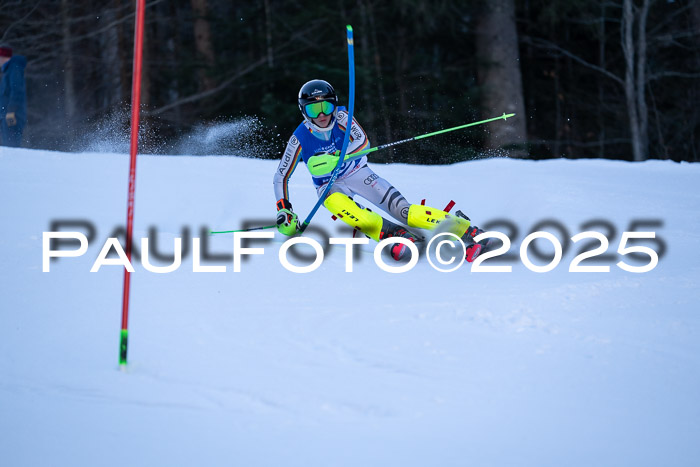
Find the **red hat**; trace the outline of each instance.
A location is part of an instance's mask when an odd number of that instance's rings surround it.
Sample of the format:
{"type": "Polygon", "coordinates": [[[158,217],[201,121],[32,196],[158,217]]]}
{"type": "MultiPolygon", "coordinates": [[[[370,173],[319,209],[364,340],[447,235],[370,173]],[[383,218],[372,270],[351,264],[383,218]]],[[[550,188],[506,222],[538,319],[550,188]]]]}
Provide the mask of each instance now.
{"type": "Polygon", "coordinates": [[[0,57],[12,57],[13,53],[12,48],[11,48],[7,46],[0,46],[0,57]]]}

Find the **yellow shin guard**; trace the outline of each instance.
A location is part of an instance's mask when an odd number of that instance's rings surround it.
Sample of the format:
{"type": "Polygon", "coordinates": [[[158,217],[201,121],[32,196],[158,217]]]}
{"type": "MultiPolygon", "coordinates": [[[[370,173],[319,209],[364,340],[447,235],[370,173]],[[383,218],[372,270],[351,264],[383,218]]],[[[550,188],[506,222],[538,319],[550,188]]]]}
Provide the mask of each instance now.
{"type": "Polygon", "coordinates": [[[360,206],[349,197],[342,193],[337,192],[328,196],[324,202],[324,206],[333,214],[352,227],[360,231],[376,241],[379,241],[383,221],[380,215],[360,206]]]}
{"type": "Polygon", "coordinates": [[[470,221],[461,217],[451,215],[445,211],[428,206],[412,204],[409,209],[408,216],[408,223],[409,227],[416,227],[424,229],[433,230],[442,222],[446,219],[450,219],[451,225],[447,231],[461,237],[470,225],[470,221]]]}

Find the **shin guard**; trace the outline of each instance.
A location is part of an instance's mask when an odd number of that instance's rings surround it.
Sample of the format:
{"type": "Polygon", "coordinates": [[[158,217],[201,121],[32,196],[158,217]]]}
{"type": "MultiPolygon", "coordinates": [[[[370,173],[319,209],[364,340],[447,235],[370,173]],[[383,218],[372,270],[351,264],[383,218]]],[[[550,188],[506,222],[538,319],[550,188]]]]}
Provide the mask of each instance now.
{"type": "Polygon", "coordinates": [[[324,202],[324,206],[334,215],[350,226],[360,231],[376,241],[379,241],[383,223],[383,219],[380,215],[360,206],[348,196],[340,192],[336,192],[328,196],[324,202]]]}
{"type": "Polygon", "coordinates": [[[470,225],[470,221],[461,217],[451,215],[445,211],[428,206],[422,205],[412,204],[409,209],[408,216],[408,223],[409,227],[416,227],[424,229],[433,230],[442,222],[449,218],[449,227],[446,231],[454,234],[460,237],[464,234],[470,225]]]}

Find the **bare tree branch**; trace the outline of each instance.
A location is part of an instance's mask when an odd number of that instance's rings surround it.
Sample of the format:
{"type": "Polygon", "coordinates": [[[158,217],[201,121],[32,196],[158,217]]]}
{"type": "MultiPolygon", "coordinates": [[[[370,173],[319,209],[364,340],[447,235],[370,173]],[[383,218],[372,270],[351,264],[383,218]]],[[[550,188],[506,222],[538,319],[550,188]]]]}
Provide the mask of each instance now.
{"type": "MultiPolygon", "coordinates": [[[[267,62],[268,58],[266,52],[265,56],[250,64],[214,88],[201,92],[190,95],[153,110],[145,112],[148,115],[154,116],[159,115],[167,111],[185,104],[199,101],[206,98],[214,95],[224,90],[230,85],[243,76],[246,75],[267,62]]],[[[282,44],[273,51],[275,55],[278,59],[303,52],[306,49],[297,49],[287,53],[279,53],[284,50],[297,39],[304,39],[306,34],[313,34],[315,28],[309,28],[303,33],[297,33],[291,36],[286,42],[282,44]]],[[[313,46],[318,45],[312,43],[313,46]]]]}
{"type": "Polygon", "coordinates": [[[689,78],[691,79],[696,78],[700,78],[700,72],[694,73],[690,73],[670,71],[665,71],[663,72],[655,73],[649,76],[648,81],[655,80],[670,77],[689,78]]]}
{"type": "MultiPolygon", "coordinates": [[[[16,21],[12,22],[8,28],[4,32],[2,37],[2,41],[4,42],[13,28],[20,25],[29,17],[30,17],[39,6],[41,2],[37,2],[37,4],[26,14],[21,18],[16,21]]],[[[3,5],[3,7],[7,7],[7,5],[3,5]]]]}
{"type": "Polygon", "coordinates": [[[222,91],[239,78],[251,72],[258,67],[266,63],[267,57],[265,56],[250,64],[216,87],[209,90],[197,93],[175,101],[169,104],[151,111],[145,112],[148,115],[154,116],[188,103],[195,102],[214,95],[222,91]]]}
{"type": "Polygon", "coordinates": [[[550,50],[554,50],[589,68],[599,72],[610,78],[620,85],[624,87],[624,80],[611,72],[597,65],[593,64],[563,48],[549,41],[543,39],[535,38],[528,36],[523,36],[523,41],[534,46],[550,50]]]}
{"type": "Polygon", "coordinates": [[[692,7],[693,2],[691,1],[686,5],[675,11],[664,19],[664,20],[657,23],[648,33],[651,36],[655,36],[657,32],[661,30],[665,26],[670,23],[676,18],[681,15],[688,12],[692,7]]]}

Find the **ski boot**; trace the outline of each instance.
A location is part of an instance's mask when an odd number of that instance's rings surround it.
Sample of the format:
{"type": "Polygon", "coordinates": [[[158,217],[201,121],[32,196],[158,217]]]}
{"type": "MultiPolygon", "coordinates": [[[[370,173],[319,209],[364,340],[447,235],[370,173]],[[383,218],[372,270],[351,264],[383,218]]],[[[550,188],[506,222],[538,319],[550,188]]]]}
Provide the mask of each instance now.
{"type": "MultiPolygon", "coordinates": [[[[400,237],[409,239],[410,241],[414,243],[420,239],[417,236],[413,234],[406,229],[383,218],[383,225],[379,240],[392,237],[400,237]]],[[[391,246],[390,251],[392,258],[396,261],[400,261],[405,255],[409,247],[402,243],[396,243],[391,246]]]]}
{"type": "MultiPolygon", "coordinates": [[[[466,258],[467,262],[473,262],[480,254],[485,252],[489,249],[491,238],[482,239],[479,243],[474,241],[474,237],[475,237],[485,232],[481,229],[474,225],[471,225],[466,231],[461,238],[466,247],[466,258]]],[[[463,212],[458,210],[455,214],[456,215],[470,221],[470,219],[463,212]]]]}

